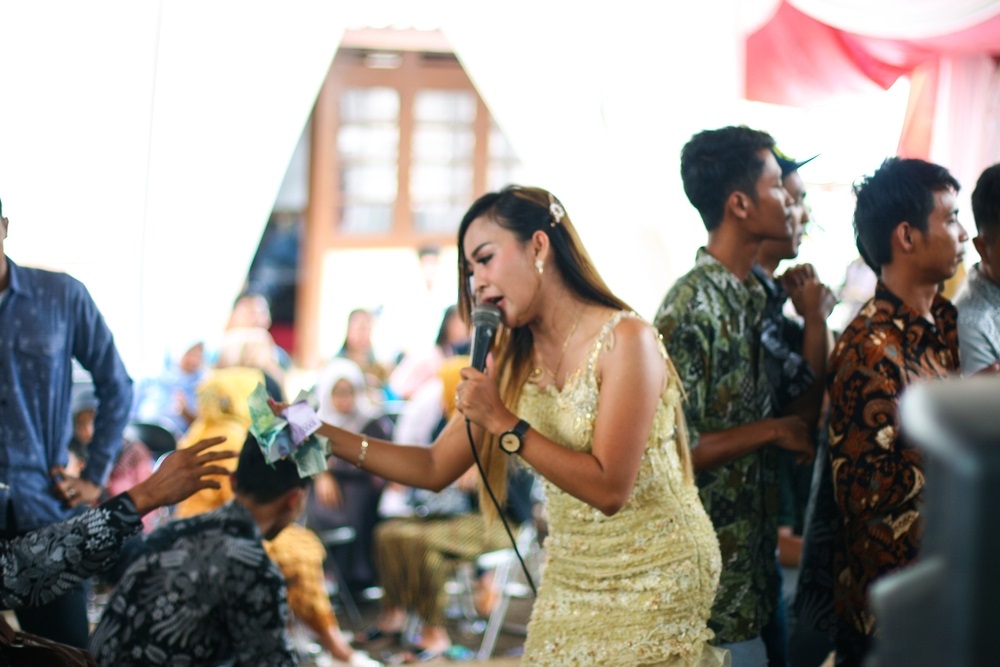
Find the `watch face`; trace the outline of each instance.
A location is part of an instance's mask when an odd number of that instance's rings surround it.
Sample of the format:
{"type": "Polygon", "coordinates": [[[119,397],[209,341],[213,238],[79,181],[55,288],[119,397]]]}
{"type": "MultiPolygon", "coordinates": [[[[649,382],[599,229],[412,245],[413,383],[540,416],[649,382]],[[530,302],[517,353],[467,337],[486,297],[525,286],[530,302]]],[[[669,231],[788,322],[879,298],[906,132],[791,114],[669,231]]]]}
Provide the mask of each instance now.
{"type": "Polygon", "coordinates": [[[506,432],[500,436],[499,444],[501,448],[508,452],[515,452],[520,448],[521,442],[519,437],[514,432],[506,432]]]}

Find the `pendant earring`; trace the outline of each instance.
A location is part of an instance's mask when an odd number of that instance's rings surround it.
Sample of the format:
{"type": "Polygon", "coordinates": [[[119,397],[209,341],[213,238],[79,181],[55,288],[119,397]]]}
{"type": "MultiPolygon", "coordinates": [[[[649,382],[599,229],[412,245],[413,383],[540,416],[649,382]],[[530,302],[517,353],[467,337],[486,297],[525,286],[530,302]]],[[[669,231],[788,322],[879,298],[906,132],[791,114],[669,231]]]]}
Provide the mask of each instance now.
{"type": "Polygon", "coordinates": [[[543,274],[544,268],[544,262],[539,258],[535,260],[534,265],[539,275],[543,274]]]}

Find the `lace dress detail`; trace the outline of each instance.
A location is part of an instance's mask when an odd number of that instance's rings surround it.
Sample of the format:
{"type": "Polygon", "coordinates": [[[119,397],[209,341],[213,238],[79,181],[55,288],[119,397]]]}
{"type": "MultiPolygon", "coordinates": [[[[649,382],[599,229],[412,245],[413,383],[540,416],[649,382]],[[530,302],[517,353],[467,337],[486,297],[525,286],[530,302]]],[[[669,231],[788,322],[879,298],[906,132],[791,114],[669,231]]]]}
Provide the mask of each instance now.
{"type": "MultiPolygon", "coordinates": [[[[549,511],[549,533],[545,542],[547,558],[537,598],[533,607],[525,649],[524,665],[658,665],[696,667],[728,665],[728,653],[706,645],[713,636],[707,625],[721,570],[720,550],[713,527],[701,504],[694,482],[684,480],[675,438],[675,417],[680,398],[678,378],[670,371],[631,498],[621,510],[610,518],[543,479],[549,511]]],[[[530,382],[524,385],[518,411],[537,431],[575,451],[591,452],[600,385],[595,369],[601,352],[613,345],[613,330],[623,317],[639,317],[633,313],[618,312],[603,326],[583,364],[569,377],[561,391],[551,384],[543,388],[530,382]]]]}

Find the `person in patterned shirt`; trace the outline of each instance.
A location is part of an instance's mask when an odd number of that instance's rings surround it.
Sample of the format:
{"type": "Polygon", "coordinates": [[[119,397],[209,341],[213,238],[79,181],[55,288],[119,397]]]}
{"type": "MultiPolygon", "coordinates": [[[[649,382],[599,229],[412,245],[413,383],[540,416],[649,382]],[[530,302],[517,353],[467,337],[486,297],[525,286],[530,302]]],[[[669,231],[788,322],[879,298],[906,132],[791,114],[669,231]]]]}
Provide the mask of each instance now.
{"type": "Polygon", "coordinates": [[[654,320],[679,373],[687,396],[685,408],[692,450],[692,460],[703,504],[713,520],[724,560],[721,581],[710,624],[720,645],[730,650],[734,667],[767,665],[767,654],[760,632],[776,608],[781,585],[776,562],[777,528],[777,449],[788,449],[809,460],[815,452],[806,422],[798,416],[773,417],[770,387],[765,374],[761,338],[766,292],[750,271],[764,239],[787,240],[792,233],[791,209],[793,201],[783,184],[782,173],[773,153],[774,139],[766,133],[745,127],[729,127],[697,133],[684,147],[681,157],[681,173],[686,194],[700,214],[708,232],[708,244],[697,252],[696,266],[670,288],[654,320]]]}
{"type": "Polygon", "coordinates": [[[859,253],[879,277],[874,295],[838,338],[830,361],[827,381],[830,401],[829,446],[835,498],[840,514],[834,550],[834,605],[837,618],[835,637],[838,667],[863,664],[877,627],[867,599],[870,584],[879,578],[912,562],[918,554],[923,528],[921,510],[924,482],[923,455],[901,435],[898,414],[899,398],[907,386],[918,380],[948,376],[958,371],[959,358],[956,308],[938,292],[941,284],[957,272],[968,236],[958,220],[956,198],[960,183],[943,167],[920,160],[892,157],[855,187],[856,201],[853,224],[859,253]]]}
{"type": "Polygon", "coordinates": [[[81,581],[106,570],[121,554],[126,541],[142,531],[141,517],[158,508],[175,504],[198,490],[219,486],[214,476],[226,471],[214,462],[234,457],[237,453],[226,450],[204,451],[225,441],[224,436],[202,440],[183,452],[166,458],[161,466],[148,478],[101,504],[68,520],[37,529],[15,539],[0,541],[0,605],[7,609],[47,603],[81,581]],[[40,559],[38,554],[48,554],[48,558],[40,559]]]}
{"type": "Polygon", "coordinates": [[[296,665],[298,661],[287,632],[288,608],[284,577],[265,552],[262,540],[274,538],[300,514],[305,504],[309,478],[300,478],[295,462],[287,458],[268,465],[254,436],[246,437],[232,481],[235,494],[233,500],[214,511],[173,522],[149,534],[110,597],[89,645],[99,665],[159,665],[163,664],[296,665]]]}
{"type": "MultiPolygon", "coordinates": [[[[825,391],[826,364],[833,342],[826,322],[837,300],[832,291],[820,281],[811,263],[788,266],[779,275],[776,270],[783,261],[796,259],[811,216],[806,200],[806,186],[798,170],[816,156],[799,162],[775,148],[774,153],[782,172],[783,183],[792,199],[792,234],[788,239],[763,241],[752,272],[763,286],[767,295],[763,318],[761,339],[764,350],[764,366],[772,394],[772,406],[776,415],[797,414],[805,420],[811,432],[820,435],[821,407],[825,391]],[[785,316],[785,305],[790,300],[800,320],[785,316]]],[[[797,462],[795,452],[778,450],[779,513],[778,518],[778,558],[782,573],[782,593],[775,614],[762,632],[771,664],[786,666],[794,651],[810,650],[817,641],[824,656],[833,648],[824,636],[813,637],[795,633],[798,624],[790,609],[801,563],[805,517],[813,476],[813,464],[797,462]]],[[[825,451],[824,439],[817,436],[817,453],[825,451]]]]}

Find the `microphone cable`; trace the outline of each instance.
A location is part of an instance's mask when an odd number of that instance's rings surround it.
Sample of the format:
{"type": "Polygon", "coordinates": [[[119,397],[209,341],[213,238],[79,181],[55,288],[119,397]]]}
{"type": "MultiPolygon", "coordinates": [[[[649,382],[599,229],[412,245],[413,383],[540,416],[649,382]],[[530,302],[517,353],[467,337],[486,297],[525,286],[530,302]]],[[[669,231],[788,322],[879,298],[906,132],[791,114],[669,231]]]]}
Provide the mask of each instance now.
{"type": "Polygon", "coordinates": [[[513,535],[508,523],[504,512],[496,498],[494,493],[490,486],[476,447],[472,433],[470,420],[466,417],[465,422],[468,439],[475,463],[481,477],[481,479],[496,510],[512,545],[515,554],[521,566],[523,572],[534,596],[537,597],[537,589],[518,547],[517,542],[513,535]]]}

